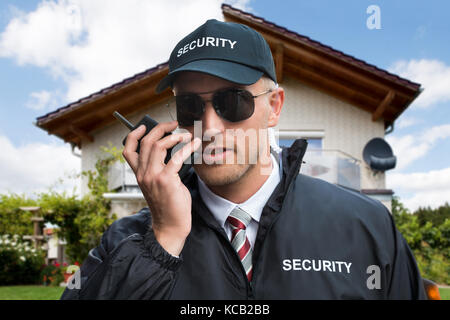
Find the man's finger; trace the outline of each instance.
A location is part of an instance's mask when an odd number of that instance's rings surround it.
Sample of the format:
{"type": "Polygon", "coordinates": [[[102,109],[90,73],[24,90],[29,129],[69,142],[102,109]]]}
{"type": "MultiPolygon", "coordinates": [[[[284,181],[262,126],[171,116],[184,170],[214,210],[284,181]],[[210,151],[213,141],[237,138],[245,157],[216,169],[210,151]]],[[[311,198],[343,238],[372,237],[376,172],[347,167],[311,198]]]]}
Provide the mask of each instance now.
{"type": "Polygon", "coordinates": [[[185,160],[189,158],[193,152],[197,150],[201,146],[202,142],[200,138],[196,137],[189,143],[184,146],[173,155],[171,159],[168,163],[166,167],[166,171],[173,173],[178,173],[180,170],[185,160]]]}
{"type": "Polygon", "coordinates": [[[134,172],[136,172],[136,171],[138,164],[138,155],[136,151],[138,145],[138,141],[145,133],[145,127],[146,126],[142,125],[137,128],[129,133],[127,136],[124,148],[122,153],[124,157],[127,161],[134,172]]]}
{"type": "Polygon", "coordinates": [[[167,136],[160,140],[154,143],[149,157],[149,162],[153,167],[146,170],[151,170],[155,172],[159,172],[163,169],[165,165],[164,161],[167,155],[168,149],[172,148],[179,143],[186,142],[184,143],[190,142],[192,135],[188,132],[184,133],[172,134],[167,136]]]}

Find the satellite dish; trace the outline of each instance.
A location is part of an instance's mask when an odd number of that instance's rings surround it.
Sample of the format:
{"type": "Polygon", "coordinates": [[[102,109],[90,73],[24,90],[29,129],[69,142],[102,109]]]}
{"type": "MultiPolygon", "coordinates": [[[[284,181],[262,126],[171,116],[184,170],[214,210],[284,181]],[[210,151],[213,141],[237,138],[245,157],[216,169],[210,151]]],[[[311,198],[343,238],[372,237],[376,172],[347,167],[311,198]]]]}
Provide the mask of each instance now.
{"type": "Polygon", "coordinates": [[[372,139],[368,142],[364,148],[363,153],[363,158],[365,162],[369,165],[372,170],[379,171],[383,172],[395,168],[396,164],[396,156],[393,155],[392,149],[388,143],[383,139],[378,137],[372,139]]]}

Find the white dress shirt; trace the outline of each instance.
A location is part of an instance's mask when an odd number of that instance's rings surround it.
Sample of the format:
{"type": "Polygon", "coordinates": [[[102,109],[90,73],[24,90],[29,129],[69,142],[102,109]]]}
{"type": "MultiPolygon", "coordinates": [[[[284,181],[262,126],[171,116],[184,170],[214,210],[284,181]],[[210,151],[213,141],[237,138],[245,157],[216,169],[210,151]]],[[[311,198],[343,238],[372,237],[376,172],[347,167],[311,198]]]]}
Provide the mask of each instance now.
{"type": "Polygon", "coordinates": [[[252,220],[246,229],[246,235],[253,249],[254,246],[259,222],[263,209],[274,190],[280,181],[280,172],[278,164],[273,155],[271,155],[273,164],[271,174],[258,191],[247,200],[241,204],[237,204],[230,201],[217,195],[210,190],[202,180],[198,176],[198,182],[199,192],[205,204],[225,231],[231,241],[232,230],[230,226],[227,222],[227,218],[233,209],[238,206],[249,214],[252,218],[252,220]]]}

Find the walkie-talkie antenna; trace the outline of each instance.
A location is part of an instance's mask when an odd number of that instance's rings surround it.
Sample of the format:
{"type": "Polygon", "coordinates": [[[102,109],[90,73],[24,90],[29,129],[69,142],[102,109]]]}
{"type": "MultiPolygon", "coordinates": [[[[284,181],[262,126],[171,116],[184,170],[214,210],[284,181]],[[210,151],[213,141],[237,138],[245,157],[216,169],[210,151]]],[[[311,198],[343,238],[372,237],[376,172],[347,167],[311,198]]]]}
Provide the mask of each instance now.
{"type": "Polygon", "coordinates": [[[124,117],[119,113],[116,111],[114,111],[113,116],[117,119],[127,127],[130,129],[128,130],[133,130],[134,128],[134,126],[124,117]]]}

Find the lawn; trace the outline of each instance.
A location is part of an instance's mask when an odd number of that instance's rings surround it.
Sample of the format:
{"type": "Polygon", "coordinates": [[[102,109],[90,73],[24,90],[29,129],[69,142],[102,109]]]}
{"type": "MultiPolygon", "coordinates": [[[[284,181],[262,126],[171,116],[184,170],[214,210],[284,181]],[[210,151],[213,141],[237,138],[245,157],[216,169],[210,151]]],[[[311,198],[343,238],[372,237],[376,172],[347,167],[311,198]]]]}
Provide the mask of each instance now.
{"type": "Polygon", "coordinates": [[[439,288],[440,295],[442,300],[450,300],[450,288],[439,288]]]}
{"type": "MultiPolygon", "coordinates": [[[[0,300],[58,300],[65,288],[61,287],[29,286],[5,286],[0,288],[0,300]]],[[[450,288],[441,288],[439,289],[442,300],[450,300],[450,288]]]]}
{"type": "Polygon", "coordinates": [[[0,288],[0,300],[59,300],[61,295],[64,290],[64,287],[37,286],[36,286],[4,286],[0,288]]]}

